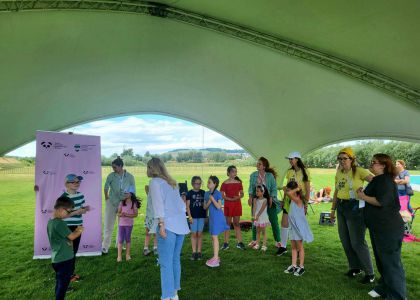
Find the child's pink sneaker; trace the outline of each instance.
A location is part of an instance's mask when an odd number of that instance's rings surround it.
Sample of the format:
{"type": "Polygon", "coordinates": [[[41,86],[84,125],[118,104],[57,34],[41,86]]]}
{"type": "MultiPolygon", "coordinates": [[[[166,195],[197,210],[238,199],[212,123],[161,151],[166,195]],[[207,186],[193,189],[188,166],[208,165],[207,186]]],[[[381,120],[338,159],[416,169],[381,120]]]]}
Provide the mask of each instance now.
{"type": "Polygon", "coordinates": [[[220,259],[217,259],[214,258],[207,260],[206,263],[207,266],[212,268],[217,267],[221,266],[220,265],[220,259]]]}

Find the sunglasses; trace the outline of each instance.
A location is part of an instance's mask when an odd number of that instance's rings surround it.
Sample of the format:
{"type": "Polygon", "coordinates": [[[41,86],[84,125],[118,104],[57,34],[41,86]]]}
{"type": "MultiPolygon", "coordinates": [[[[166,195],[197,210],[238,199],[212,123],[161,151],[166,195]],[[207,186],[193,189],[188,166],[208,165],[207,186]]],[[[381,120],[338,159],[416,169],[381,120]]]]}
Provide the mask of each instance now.
{"type": "Polygon", "coordinates": [[[69,182],[66,183],[73,184],[80,184],[80,181],[71,181],[69,182]]]}
{"type": "Polygon", "coordinates": [[[65,210],[69,215],[72,211],[73,210],[66,209],[65,210]]]}

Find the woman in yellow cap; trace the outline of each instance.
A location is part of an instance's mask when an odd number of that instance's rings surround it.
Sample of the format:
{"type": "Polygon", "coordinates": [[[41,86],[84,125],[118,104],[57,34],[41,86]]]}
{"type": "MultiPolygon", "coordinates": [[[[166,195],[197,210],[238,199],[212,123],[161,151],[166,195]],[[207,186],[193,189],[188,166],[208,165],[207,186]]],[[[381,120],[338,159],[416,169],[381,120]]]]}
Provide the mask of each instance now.
{"type": "Polygon", "coordinates": [[[338,227],[339,236],[349,264],[349,269],[346,275],[352,278],[364,271],[365,275],[361,282],[365,284],[370,283],[374,281],[374,274],[372,262],[367,244],[365,238],[366,227],[363,220],[363,213],[364,201],[357,200],[357,190],[362,187],[365,181],[371,182],[373,176],[369,171],[357,165],[356,158],[352,148],[347,147],[340,150],[337,157],[339,164],[335,178],[335,189],[331,211],[331,220],[335,220],[335,212],[337,209],[338,227]]]}

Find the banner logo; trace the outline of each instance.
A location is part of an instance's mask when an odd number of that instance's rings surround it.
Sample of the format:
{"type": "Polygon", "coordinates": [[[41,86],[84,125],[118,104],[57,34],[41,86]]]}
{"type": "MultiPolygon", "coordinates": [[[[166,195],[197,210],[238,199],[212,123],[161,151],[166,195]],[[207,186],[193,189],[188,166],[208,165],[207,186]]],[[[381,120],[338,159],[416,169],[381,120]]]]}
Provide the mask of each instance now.
{"type": "Polygon", "coordinates": [[[53,143],[44,141],[42,142],[41,143],[42,147],[46,148],[44,149],[48,149],[53,145],[51,144],[53,143]]]}
{"type": "Polygon", "coordinates": [[[74,146],[74,150],[77,152],[79,152],[81,147],[80,144],[75,144],[74,146]]]}
{"type": "Polygon", "coordinates": [[[53,171],[44,170],[41,172],[45,175],[54,175],[57,173],[53,171]]]}

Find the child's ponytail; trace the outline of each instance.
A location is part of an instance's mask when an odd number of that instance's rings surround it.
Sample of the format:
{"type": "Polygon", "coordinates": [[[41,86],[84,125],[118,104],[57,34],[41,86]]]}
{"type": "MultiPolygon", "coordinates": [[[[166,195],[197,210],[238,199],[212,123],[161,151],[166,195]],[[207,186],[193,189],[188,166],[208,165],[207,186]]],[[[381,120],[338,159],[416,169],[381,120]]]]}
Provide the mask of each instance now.
{"type": "MultiPolygon", "coordinates": [[[[137,198],[135,194],[131,193],[131,199],[132,205],[131,209],[135,208],[134,207],[135,204],[138,209],[141,207],[141,199],[137,198]]],[[[124,205],[125,207],[125,204],[124,205]]]]}
{"type": "MultiPolygon", "coordinates": [[[[229,177],[230,172],[235,169],[235,170],[237,169],[236,166],[232,165],[228,167],[227,170],[227,174],[229,177]]],[[[235,180],[240,181],[238,182],[242,182],[242,180],[237,176],[235,176],[235,180]]]]}
{"type": "Polygon", "coordinates": [[[219,181],[220,182],[217,176],[212,175],[209,177],[209,181],[210,179],[215,185],[215,187],[212,193],[210,194],[213,195],[214,193],[217,189],[219,185],[219,181]]]}

